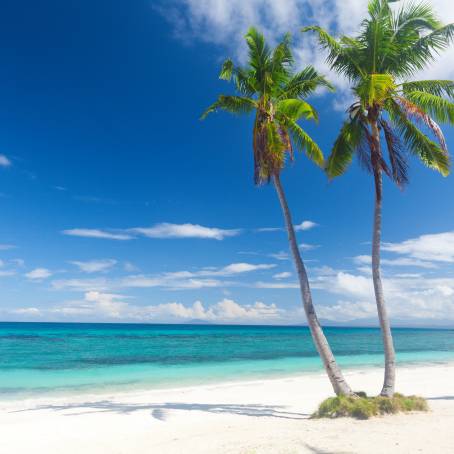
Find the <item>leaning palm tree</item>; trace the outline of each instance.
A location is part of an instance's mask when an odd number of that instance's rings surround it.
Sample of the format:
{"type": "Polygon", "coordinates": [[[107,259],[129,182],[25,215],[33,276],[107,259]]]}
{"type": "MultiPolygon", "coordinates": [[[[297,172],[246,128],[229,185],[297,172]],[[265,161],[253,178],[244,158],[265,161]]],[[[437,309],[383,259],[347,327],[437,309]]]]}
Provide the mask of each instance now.
{"type": "Polygon", "coordinates": [[[220,74],[220,78],[229,81],[233,79],[238,96],[222,96],[203,113],[202,118],[219,109],[236,114],[255,113],[253,132],[254,180],[256,185],[273,182],[282,208],[289,241],[299,280],[303,305],[312,337],[336,394],[352,395],[352,391],[346,382],[337,364],[317,317],[313,303],[307,273],[298,247],[293,223],[280,177],[281,172],[285,165],[286,155],[293,159],[293,148],[304,151],[308,157],[319,166],[323,166],[324,160],[320,148],[298,124],[300,119],[317,120],[317,114],[314,108],[303,99],[319,87],[331,87],[329,83],[310,66],[297,73],[292,72],[293,58],[290,48],[289,35],[273,50],[268,47],[262,35],[252,27],[245,36],[249,52],[249,61],[245,67],[237,66],[229,59],[225,61],[220,74]]]}
{"type": "Polygon", "coordinates": [[[375,204],[372,249],[372,275],[379,320],[382,332],[385,356],[385,375],[381,396],[393,396],[395,384],[395,354],[390,325],[384,299],[380,269],[380,253],[382,206],[382,177],[383,173],[402,188],[408,181],[407,168],[407,153],[415,155],[427,166],[438,171],[445,176],[449,173],[449,158],[446,143],[441,130],[436,121],[454,123],[454,105],[451,101],[454,97],[454,83],[449,80],[430,80],[414,81],[409,79],[433,60],[436,54],[447,47],[454,37],[454,24],[443,26],[436,17],[431,7],[424,3],[410,3],[395,11],[390,6],[388,0],[371,0],[368,5],[369,16],[362,22],[361,31],[357,36],[335,39],[318,26],[306,27],[303,31],[317,31],[319,43],[328,51],[328,61],[332,69],[350,80],[355,101],[347,110],[348,116],[333,147],[326,169],[329,177],[336,177],[345,171],[356,152],[362,166],[373,175],[375,186],[375,204]],[[386,146],[388,154],[388,162],[382,151],[382,140],[386,146]]]}

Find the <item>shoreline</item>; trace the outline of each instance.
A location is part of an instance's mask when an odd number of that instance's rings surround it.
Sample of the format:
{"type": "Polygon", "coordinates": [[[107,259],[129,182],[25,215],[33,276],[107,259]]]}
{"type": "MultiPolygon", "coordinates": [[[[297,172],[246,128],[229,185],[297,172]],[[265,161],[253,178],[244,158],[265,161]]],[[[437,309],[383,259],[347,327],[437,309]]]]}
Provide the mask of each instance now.
{"type": "MultiPolygon", "coordinates": [[[[322,372],[291,377],[156,390],[71,396],[45,397],[0,403],[0,426],[5,429],[0,441],[0,452],[47,454],[74,454],[82,452],[90,454],[114,453],[143,454],[152,452],[174,454],[185,452],[204,453],[305,453],[322,452],[363,453],[454,452],[454,440],[451,434],[454,421],[454,364],[399,367],[397,391],[406,394],[418,394],[428,399],[431,412],[390,416],[363,421],[355,421],[345,418],[334,420],[312,420],[308,418],[323,399],[333,394],[328,380],[322,372]]],[[[380,368],[345,372],[354,390],[363,390],[372,395],[379,393],[383,372],[380,368]]]]}
{"type": "MultiPolygon", "coordinates": [[[[53,391],[35,389],[7,397],[8,392],[0,393],[0,405],[5,404],[25,401],[44,400],[66,399],[79,396],[86,397],[101,397],[115,395],[128,396],[156,392],[184,392],[199,389],[213,389],[225,386],[235,386],[260,384],[266,382],[277,382],[292,379],[303,379],[309,377],[318,377],[322,380],[326,378],[324,368],[316,370],[287,371],[277,374],[273,373],[267,376],[255,377],[243,377],[236,379],[231,377],[210,380],[203,383],[189,383],[178,386],[173,384],[166,386],[151,384],[147,387],[145,382],[138,386],[131,386],[127,384],[115,385],[108,385],[101,387],[86,385],[78,387],[59,388],[53,391]]],[[[397,365],[398,371],[431,367],[454,367],[454,359],[438,361],[404,361],[397,365]]],[[[346,377],[353,375],[359,375],[369,372],[378,373],[383,371],[383,366],[374,364],[365,364],[348,367],[343,367],[343,372],[346,377]]]]}

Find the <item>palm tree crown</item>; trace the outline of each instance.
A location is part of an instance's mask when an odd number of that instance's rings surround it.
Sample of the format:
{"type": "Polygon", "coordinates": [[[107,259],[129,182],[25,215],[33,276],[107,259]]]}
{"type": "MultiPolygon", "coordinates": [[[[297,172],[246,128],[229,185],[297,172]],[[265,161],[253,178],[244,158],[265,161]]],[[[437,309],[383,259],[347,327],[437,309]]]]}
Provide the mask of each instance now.
{"type": "Polygon", "coordinates": [[[331,88],[330,84],[311,65],[299,72],[293,72],[294,59],[290,47],[290,35],[286,35],[282,41],[272,51],[267,45],[263,35],[251,27],[245,37],[249,51],[249,59],[246,66],[237,66],[229,59],[224,61],[219,78],[230,81],[232,78],[239,96],[221,95],[216,102],[207,109],[202,116],[203,119],[210,113],[220,109],[237,114],[255,112],[253,136],[254,166],[254,180],[257,185],[267,182],[284,167],[286,152],[293,158],[293,147],[306,152],[307,156],[321,167],[324,161],[322,152],[318,146],[301,127],[298,123],[299,119],[317,120],[317,111],[303,99],[312,93],[320,86],[331,88]]]}
{"type": "Polygon", "coordinates": [[[356,152],[362,165],[371,172],[376,165],[400,186],[407,182],[407,170],[406,151],[418,156],[425,165],[438,171],[445,176],[449,173],[450,164],[445,139],[437,122],[454,124],[454,82],[450,80],[435,80],[407,81],[410,77],[430,63],[440,51],[446,48],[454,38],[454,24],[444,26],[436,17],[431,7],[424,3],[410,3],[395,11],[390,4],[396,0],[370,0],[368,7],[369,17],[363,21],[359,35],[352,37],[343,36],[339,39],[334,38],[318,26],[306,27],[303,31],[317,31],[320,44],[328,51],[328,60],[332,69],[348,78],[352,83],[356,100],[348,109],[349,118],[344,124],[334,146],[327,164],[327,172],[330,177],[336,177],[344,172],[352,160],[352,155],[356,152]],[[382,132],[388,149],[389,163],[374,151],[371,126],[374,122],[382,132]]]}

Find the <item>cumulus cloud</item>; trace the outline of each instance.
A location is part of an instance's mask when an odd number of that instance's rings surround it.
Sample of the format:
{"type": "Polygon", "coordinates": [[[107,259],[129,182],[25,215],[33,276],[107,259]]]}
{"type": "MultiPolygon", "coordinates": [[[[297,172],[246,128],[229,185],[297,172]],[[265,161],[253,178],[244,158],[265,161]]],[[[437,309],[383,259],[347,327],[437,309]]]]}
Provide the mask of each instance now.
{"type": "MultiPolygon", "coordinates": [[[[402,273],[404,274],[388,275],[383,278],[385,298],[389,313],[392,319],[403,320],[437,321],[441,323],[448,321],[454,322],[454,277],[434,277],[430,275],[425,276],[418,273],[402,273]]],[[[316,276],[311,281],[312,288],[319,290],[324,290],[341,298],[337,303],[320,306],[320,315],[324,318],[335,321],[357,320],[363,318],[374,318],[375,299],[371,277],[340,271],[340,272],[316,276]]]]}
{"type": "Polygon", "coordinates": [[[416,238],[406,240],[400,243],[384,243],[382,247],[383,250],[403,255],[407,255],[413,258],[425,261],[446,262],[450,263],[454,262],[454,231],[435,234],[430,234],[422,235],[416,238]]]}
{"type": "Polygon", "coordinates": [[[0,154],[0,167],[8,167],[12,165],[12,164],[9,158],[3,154],[0,154]]]}
{"type": "Polygon", "coordinates": [[[134,237],[125,233],[116,233],[104,230],[96,229],[73,228],[75,229],[71,229],[63,230],[61,234],[72,236],[88,238],[108,239],[115,240],[121,240],[119,241],[130,240],[134,237]]]}
{"type": "Polygon", "coordinates": [[[94,291],[85,292],[82,300],[70,301],[46,311],[33,308],[22,308],[8,311],[12,313],[28,316],[48,316],[87,320],[95,318],[140,321],[169,322],[186,322],[195,320],[216,323],[264,323],[275,322],[285,315],[285,311],[281,310],[274,304],[268,304],[258,301],[252,304],[240,304],[231,299],[226,298],[214,304],[205,305],[200,300],[188,305],[177,302],[172,302],[153,305],[140,305],[129,303],[130,297],[124,295],[94,291]]]}
{"type": "Polygon", "coordinates": [[[113,259],[100,259],[102,260],[82,261],[71,261],[70,263],[78,267],[82,271],[86,273],[90,273],[103,272],[108,270],[112,268],[118,262],[113,259]]]}
{"type": "Polygon", "coordinates": [[[198,238],[222,240],[228,237],[236,236],[242,232],[238,229],[232,229],[228,230],[224,229],[203,226],[196,224],[181,224],[161,223],[151,227],[145,228],[134,228],[130,231],[150,238],[198,238]]]}
{"type": "Polygon", "coordinates": [[[52,276],[52,272],[45,268],[37,268],[25,274],[26,277],[31,280],[42,280],[52,276]]]}

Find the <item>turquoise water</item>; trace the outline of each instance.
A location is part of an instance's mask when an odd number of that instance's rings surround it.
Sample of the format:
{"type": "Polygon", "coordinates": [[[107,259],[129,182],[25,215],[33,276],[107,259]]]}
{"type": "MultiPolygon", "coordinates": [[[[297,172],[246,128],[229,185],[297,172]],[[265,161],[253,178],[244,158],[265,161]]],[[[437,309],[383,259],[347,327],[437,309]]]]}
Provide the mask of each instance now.
{"type": "MultiPolygon", "coordinates": [[[[0,399],[45,393],[97,391],[173,387],[238,380],[276,377],[322,370],[321,363],[313,346],[308,329],[304,327],[230,326],[102,324],[15,323],[0,323],[0,399]]],[[[416,329],[393,329],[394,337],[399,363],[441,363],[454,361],[454,330],[416,329]]],[[[346,368],[381,366],[383,362],[380,332],[374,328],[326,328],[326,334],[339,362],[346,368]]]]}

